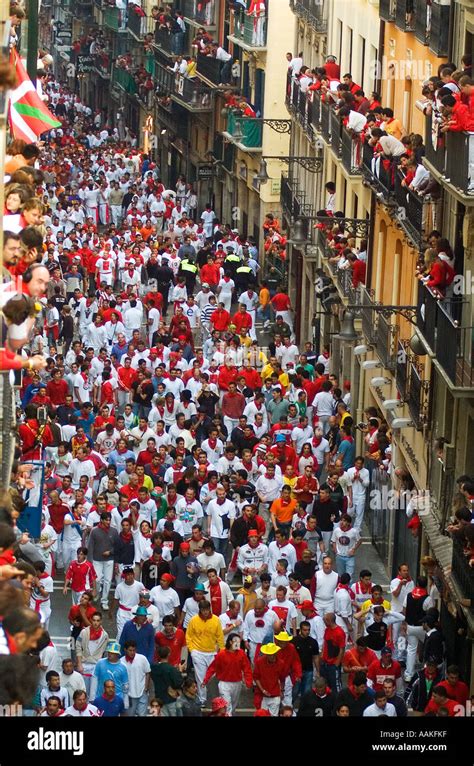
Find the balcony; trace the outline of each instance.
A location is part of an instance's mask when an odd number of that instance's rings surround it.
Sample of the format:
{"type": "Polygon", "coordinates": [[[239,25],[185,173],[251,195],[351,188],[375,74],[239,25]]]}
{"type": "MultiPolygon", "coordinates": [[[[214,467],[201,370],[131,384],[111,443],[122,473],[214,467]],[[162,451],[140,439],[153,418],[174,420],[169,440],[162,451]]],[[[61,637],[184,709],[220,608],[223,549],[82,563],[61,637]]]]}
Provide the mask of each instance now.
{"type": "Polygon", "coordinates": [[[396,0],[379,0],[379,15],[382,20],[389,22],[393,22],[396,17],[396,0]]]}
{"type": "Polygon", "coordinates": [[[234,18],[235,22],[233,32],[228,37],[229,41],[243,49],[248,51],[261,50],[265,50],[267,43],[267,17],[259,19],[249,16],[245,13],[235,13],[234,18]]]}
{"type": "Polygon", "coordinates": [[[194,112],[210,112],[213,108],[213,90],[200,81],[198,78],[187,78],[181,75],[176,75],[173,79],[173,88],[171,92],[171,98],[188,110],[194,112]]]}
{"type": "Polygon", "coordinates": [[[398,28],[406,32],[415,30],[415,12],[408,13],[406,9],[410,7],[410,0],[396,0],[396,14],[395,21],[398,28]]]}
{"type": "Polygon", "coordinates": [[[414,0],[415,20],[415,37],[424,45],[428,45],[430,37],[431,16],[430,11],[432,7],[427,4],[426,0],[414,0]]]}
{"type": "Polygon", "coordinates": [[[362,329],[367,341],[371,344],[375,342],[376,334],[375,335],[374,313],[373,308],[375,304],[374,298],[375,296],[374,292],[371,288],[362,287],[360,290],[360,302],[361,306],[360,310],[360,314],[362,322],[362,329]]]}
{"type": "Polygon", "coordinates": [[[127,32],[126,19],[126,11],[121,10],[116,7],[105,7],[103,13],[103,25],[117,32],[127,32]]]}
{"type": "Polygon", "coordinates": [[[362,148],[362,162],[361,169],[364,176],[369,182],[374,189],[384,200],[388,200],[392,193],[394,188],[394,174],[395,168],[394,163],[381,160],[373,162],[374,156],[373,147],[364,141],[362,148]]]}
{"type": "Polygon", "coordinates": [[[94,58],[94,67],[96,72],[104,79],[110,79],[111,75],[111,69],[112,65],[110,55],[103,53],[99,53],[94,58]]]}
{"type": "Polygon", "coordinates": [[[156,85],[156,95],[160,97],[160,98],[169,97],[172,91],[174,86],[175,74],[168,68],[156,61],[154,63],[154,77],[156,85]]]}
{"type": "Polygon", "coordinates": [[[449,30],[450,10],[450,5],[443,4],[434,0],[431,6],[431,24],[429,46],[430,50],[440,57],[447,57],[448,53],[449,30]]]}
{"type": "Polygon", "coordinates": [[[462,543],[456,539],[453,539],[453,554],[451,575],[454,578],[463,597],[471,601],[470,610],[474,612],[474,568],[469,566],[469,557],[465,555],[462,543]]]}
{"type": "Polygon", "coordinates": [[[341,119],[334,109],[330,108],[329,116],[330,130],[330,141],[332,149],[337,158],[340,158],[342,149],[342,128],[341,119]]]}
{"type": "Polygon", "coordinates": [[[396,359],[395,374],[396,387],[402,401],[406,401],[408,394],[408,354],[407,352],[408,342],[399,340],[398,343],[396,359]]]}
{"type": "Polygon", "coordinates": [[[426,415],[426,408],[427,388],[429,385],[422,380],[422,366],[415,361],[414,358],[408,358],[408,384],[406,394],[406,400],[411,417],[417,429],[421,429],[425,421],[426,415]]]}
{"type": "Polygon", "coordinates": [[[199,0],[181,0],[177,4],[179,8],[183,13],[186,19],[191,23],[197,26],[202,26],[206,27],[216,25],[215,15],[216,5],[215,0],[205,3],[199,2],[199,0]]]}
{"type": "Polygon", "coordinates": [[[290,0],[291,7],[295,13],[303,19],[319,33],[325,33],[327,30],[327,16],[326,12],[327,4],[324,0],[290,0]]]}
{"type": "Polygon", "coordinates": [[[415,192],[401,185],[403,177],[399,171],[395,171],[395,198],[398,205],[396,216],[402,227],[417,247],[420,248],[424,237],[426,216],[425,215],[427,203],[415,192]]]}
{"type": "Polygon", "coordinates": [[[436,172],[444,178],[444,183],[449,183],[463,195],[474,195],[474,169],[470,168],[469,157],[474,151],[474,133],[458,132],[439,133],[435,138],[436,148],[433,144],[431,116],[426,116],[426,132],[425,142],[426,146],[425,163],[432,167],[436,172]]]}
{"type": "Polygon", "coordinates": [[[247,151],[251,150],[256,151],[261,151],[262,143],[262,133],[263,123],[259,120],[255,118],[241,116],[240,110],[231,110],[228,115],[226,129],[223,134],[228,140],[232,141],[235,145],[243,150],[247,151]],[[242,138],[233,137],[240,124],[242,138]]]}
{"type": "Polygon", "coordinates": [[[331,136],[330,125],[330,114],[331,108],[328,102],[321,98],[320,105],[320,129],[323,139],[329,144],[331,136]]]}
{"type": "Polygon", "coordinates": [[[126,93],[130,95],[135,95],[138,91],[138,86],[132,74],[127,70],[116,67],[114,66],[112,76],[112,84],[118,86],[126,93]]]}
{"type": "Polygon", "coordinates": [[[167,29],[161,28],[157,25],[155,30],[154,41],[155,46],[169,56],[177,55],[176,51],[178,50],[176,39],[177,36],[173,34],[167,29]]]}
{"type": "Polygon", "coordinates": [[[129,4],[128,9],[127,30],[138,40],[143,40],[147,34],[154,34],[155,31],[156,21],[152,16],[142,15],[140,7],[133,4],[129,4]]]}
{"type": "Polygon", "coordinates": [[[395,370],[396,364],[396,338],[397,330],[396,326],[392,325],[386,317],[382,313],[374,312],[375,328],[375,350],[385,369],[391,370],[395,370]]]}
{"type": "Polygon", "coordinates": [[[471,301],[463,301],[457,297],[439,300],[424,284],[420,283],[418,293],[417,326],[427,345],[433,354],[435,363],[439,366],[454,387],[474,388],[474,341],[471,314],[471,301]]]}
{"type": "Polygon", "coordinates": [[[300,190],[299,183],[295,178],[281,175],[280,199],[285,216],[288,220],[306,219],[306,225],[308,225],[308,217],[314,216],[314,210],[311,204],[306,202],[306,196],[304,190],[300,190]]]}
{"type": "Polygon", "coordinates": [[[341,153],[342,165],[349,174],[358,175],[361,173],[362,156],[362,144],[359,136],[355,134],[351,135],[345,127],[342,127],[341,148],[341,153]]]}
{"type": "Polygon", "coordinates": [[[202,77],[211,83],[217,86],[222,82],[220,77],[221,69],[221,62],[212,56],[207,56],[203,54],[199,53],[197,57],[197,72],[200,77],[202,77]]]}

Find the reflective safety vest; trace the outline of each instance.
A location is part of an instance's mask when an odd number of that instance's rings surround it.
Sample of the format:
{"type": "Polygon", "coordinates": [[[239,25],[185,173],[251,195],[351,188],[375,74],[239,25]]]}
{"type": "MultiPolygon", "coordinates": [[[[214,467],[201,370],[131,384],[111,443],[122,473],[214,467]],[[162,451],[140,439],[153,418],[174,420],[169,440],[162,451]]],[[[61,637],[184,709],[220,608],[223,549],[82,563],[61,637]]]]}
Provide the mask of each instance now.
{"type": "Polygon", "coordinates": [[[239,273],[245,274],[246,273],[253,273],[252,269],[250,267],[246,266],[240,266],[236,271],[237,275],[239,273]]]}
{"type": "Polygon", "coordinates": [[[183,260],[180,267],[181,271],[185,271],[193,273],[197,273],[197,268],[195,264],[192,263],[187,260],[183,260]]]}
{"type": "Polygon", "coordinates": [[[225,263],[229,262],[233,263],[237,262],[240,263],[241,261],[240,257],[234,254],[229,254],[231,255],[227,256],[224,262],[225,263]]]}

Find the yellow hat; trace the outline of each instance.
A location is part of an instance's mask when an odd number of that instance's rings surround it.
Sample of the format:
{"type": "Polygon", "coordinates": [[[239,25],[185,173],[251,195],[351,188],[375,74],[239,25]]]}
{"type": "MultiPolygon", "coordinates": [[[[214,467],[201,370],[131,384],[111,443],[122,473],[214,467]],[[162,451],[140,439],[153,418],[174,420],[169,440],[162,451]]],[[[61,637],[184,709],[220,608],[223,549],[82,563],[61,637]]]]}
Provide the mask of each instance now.
{"type": "Polygon", "coordinates": [[[262,645],[260,649],[261,653],[265,654],[266,655],[271,655],[275,654],[280,651],[280,647],[279,647],[273,643],[267,643],[269,644],[262,645]]]}
{"type": "Polygon", "coordinates": [[[282,631],[277,635],[275,635],[274,639],[280,641],[284,642],[288,642],[293,640],[293,637],[289,635],[286,631],[282,631]]]}

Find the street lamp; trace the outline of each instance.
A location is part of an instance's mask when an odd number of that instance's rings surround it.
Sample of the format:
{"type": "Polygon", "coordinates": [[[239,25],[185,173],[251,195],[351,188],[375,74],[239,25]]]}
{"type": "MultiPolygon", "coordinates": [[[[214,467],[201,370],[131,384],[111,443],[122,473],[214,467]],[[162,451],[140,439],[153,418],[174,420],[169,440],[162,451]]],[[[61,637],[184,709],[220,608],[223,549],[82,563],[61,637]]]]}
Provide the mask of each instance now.
{"type": "Polygon", "coordinates": [[[355,319],[355,315],[351,310],[346,310],[341,324],[341,328],[338,334],[338,339],[348,342],[353,342],[358,339],[359,336],[355,329],[354,321],[355,319]]]}
{"type": "Polygon", "coordinates": [[[267,169],[267,165],[266,160],[262,158],[260,162],[259,172],[254,176],[254,180],[258,181],[261,184],[267,183],[270,178],[267,169]]]}
{"type": "Polygon", "coordinates": [[[297,219],[295,223],[293,229],[290,241],[289,239],[287,243],[294,245],[298,247],[304,246],[308,241],[307,234],[306,236],[304,221],[301,219],[297,219]]]}
{"type": "Polygon", "coordinates": [[[242,139],[244,136],[242,129],[240,120],[236,120],[234,129],[232,135],[235,141],[239,143],[242,139]]]}

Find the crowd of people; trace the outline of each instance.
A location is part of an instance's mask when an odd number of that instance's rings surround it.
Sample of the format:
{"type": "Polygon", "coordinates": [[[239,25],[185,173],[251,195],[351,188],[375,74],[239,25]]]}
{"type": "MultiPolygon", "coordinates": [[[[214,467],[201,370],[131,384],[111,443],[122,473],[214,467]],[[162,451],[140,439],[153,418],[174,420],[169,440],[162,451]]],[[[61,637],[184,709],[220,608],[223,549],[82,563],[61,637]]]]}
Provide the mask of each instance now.
{"type": "MultiPolygon", "coordinates": [[[[193,186],[180,176],[173,190],[165,188],[150,157],[124,142],[66,87],[47,75],[42,84],[50,107],[62,124],[35,145],[16,140],[7,147],[4,230],[4,268],[1,299],[5,344],[0,360],[3,369],[25,370],[18,391],[18,448],[10,491],[2,498],[0,532],[0,687],[2,704],[22,704],[26,716],[236,716],[245,687],[256,716],[406,716],[409,708],[423,715],[454,715],[469,693],[455,666],[446,667],[443,638],[439,625],[439,583],[432,565],[425,561],[427,574],[413,579],[403,563],[385,595],[368,568],[355,567],[371,487],[391,472],[390,429],[374,407],[366,411],[366,422],[356,424],[351,414],[350,381],[339,381],[331,372],[331,348],[297,343],[291,302],[275,268],[267,281],[260,278],[259,244],[217,218],[210,202],[199,212],[193,186]],[[34,490],[34,462],[44,461],[40,536],[25,533],[22,515],[34,490]],[[57,612],[67,614],[71,629],[69,649],[62,656],[48,632],[57,612]],[[363,431],[363,454],[356,453],[356,429],[363,431]],[[54,593],[54,580],[63,582],[63,594],[54,593]]],[[[265,249],[285,261],[285,240],[276,216],[268,215],[264,224],[265,249]]],[[[414,501],[406,512],[415,535],[420,527],[414,501]]],[[[462,488],[467,499],[472,488],[467,476],[462,488]]],[[[328,188],[327,210],[331,211],[332,188],[328,188]]],[[[459,511],[454,525],[462,524],[465,514],[459,511]]]]}

